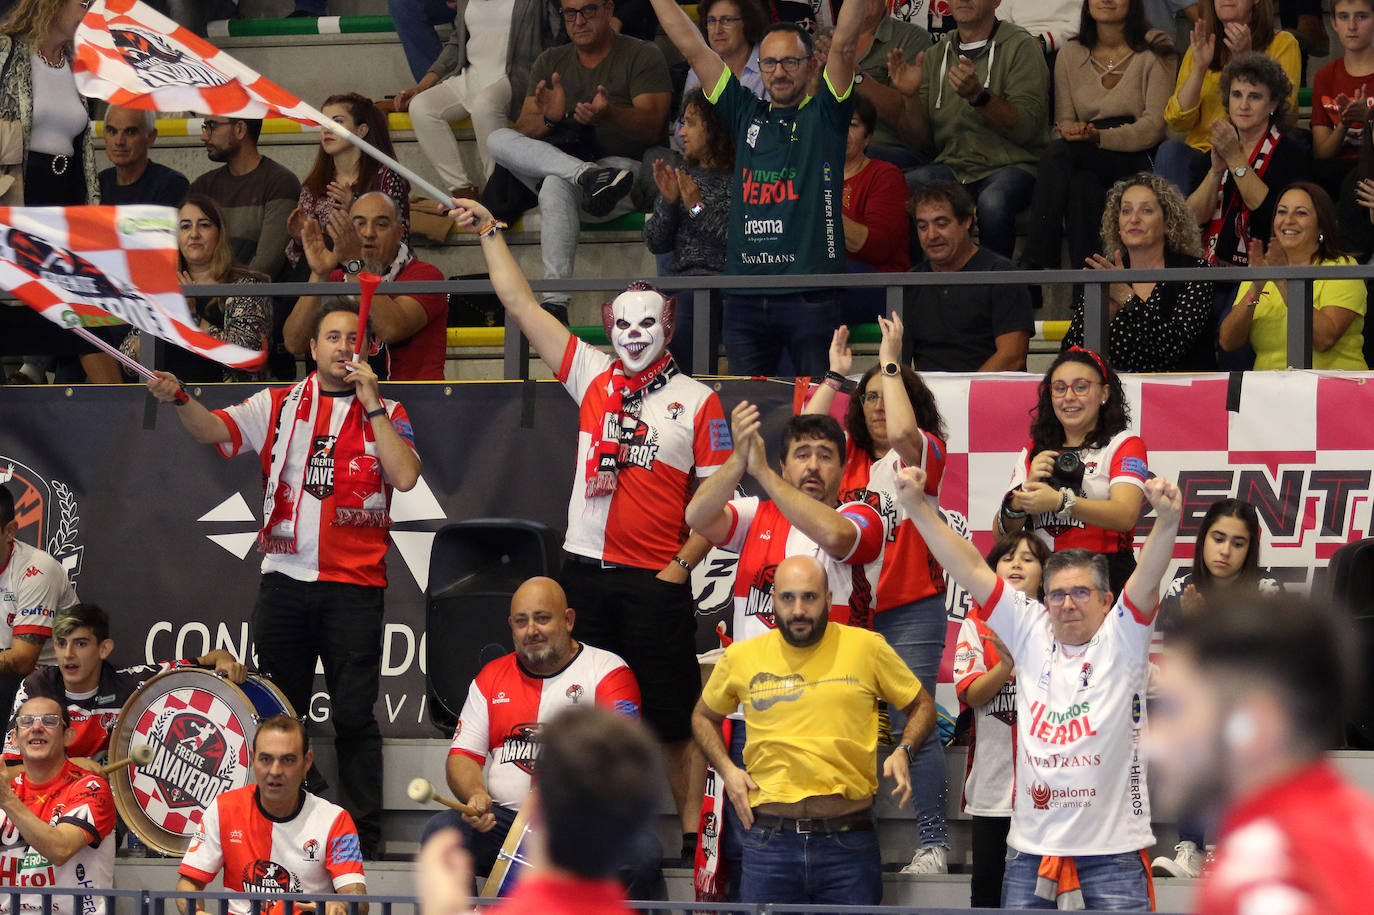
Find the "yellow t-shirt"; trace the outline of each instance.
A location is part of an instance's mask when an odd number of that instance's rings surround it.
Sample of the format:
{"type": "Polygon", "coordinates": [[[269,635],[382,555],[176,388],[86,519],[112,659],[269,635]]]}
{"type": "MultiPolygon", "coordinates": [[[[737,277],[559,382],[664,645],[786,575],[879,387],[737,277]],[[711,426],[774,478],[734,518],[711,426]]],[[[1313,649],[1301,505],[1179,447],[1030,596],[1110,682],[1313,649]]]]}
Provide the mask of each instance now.
{"type": "MultiPolygon", "coordinates": [[[[1357,316],[1334,346],[1324,352],[1313,351],[1313,369],[1365,370],[1367,366],[1363,354],[1363,330],[1367,305],[1365,284],[1358,280],[1318,280],[1313,283],[1314,308],[1336,306],[1355,312],[1357,316]]],[[[1250,333],[1250,342],[1256,353],[1255,369],[1260,371],[1287,368],[1287,307],[1274,282],[1267,282],[1256,305],[1250,333]]],[[[1356,263],[1352,258],[1342,257],[1318,263],[1325,265],[1352,265],[1356,263]]],[[[1237,304],[1248,297],[1252,283],[1244,282],[1237,293],[1237,304]]]]}
{"type": "MultiPolygon", "coordinates": [[[[1195,66],[1192,52],[1190,47],[1185,54],[1178,73],[1175,91],[1166,105],[1164,117],[1169,127],[1174,131],[1186,133],[1185,141],[1189,146],[1202,151],[1211,151],[1211,123],[1216,119],[1227,120],[1227,108],[1220,96],[1220,70],[1208,70],[1203,79],[1198,104],[1189,109],[1182,109],[1178,101],[1178,92],[1195,66]]],[[[1295,112],[1297,107],[1297,94],[1300,83],[1301,58],[1297,41],[1291,33],[1279,30],[1264,53],[1278,61],[1293,86],[1289,100],[1289,112],[1295,112]]],[[[1218,37],[1218,48],[1222,41],[1218,37]]]]}
{"type": "Polygon", "coordinates": [[[723,716],[742,708],[748,733],[744,753],[745,769],[760,787],[749,796],[751,805],[794,802],[810,797],[836,794],[851,799],[872,798],[876,793],[877,700],[881,698],[900,710],[908,706],[920,692],[920,682],[881,635],[830,621],[819,644],[805,648],[792,647],[776,629],[731,645],[723,653],[701,695],[706,705],[723,716]]]}

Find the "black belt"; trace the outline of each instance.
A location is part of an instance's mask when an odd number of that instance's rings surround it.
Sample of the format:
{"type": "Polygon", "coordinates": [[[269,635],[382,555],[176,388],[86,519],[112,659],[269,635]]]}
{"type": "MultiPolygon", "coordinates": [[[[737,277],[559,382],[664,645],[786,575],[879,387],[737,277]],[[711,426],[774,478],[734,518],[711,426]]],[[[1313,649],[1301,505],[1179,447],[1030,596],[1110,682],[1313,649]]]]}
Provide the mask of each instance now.
{"type": "Polygon", "coordinates": [[[832,817],[795,819],[766,814],[755,814],[755,825],[803,834],[813,833],[830,834],[857,831],[873,830],[875,826],[872,808],[832,817]]]}
{"type": "Polygon", "coordinates": [[[74,157],[62,154],[56,155],[48,154],[30,150],[29,155],[30,159],[36,160],[41,164],[45,159],[48,170],[55,176],[61,176],[66,173],[74,157]]]}
{"type": "Polygon", "coordinates": [[[636,567],[619,564],[588,556],[569,552],[565,552],[565,558],[577,563],[607,570],[614,569],[628,569],[636,567]]]}

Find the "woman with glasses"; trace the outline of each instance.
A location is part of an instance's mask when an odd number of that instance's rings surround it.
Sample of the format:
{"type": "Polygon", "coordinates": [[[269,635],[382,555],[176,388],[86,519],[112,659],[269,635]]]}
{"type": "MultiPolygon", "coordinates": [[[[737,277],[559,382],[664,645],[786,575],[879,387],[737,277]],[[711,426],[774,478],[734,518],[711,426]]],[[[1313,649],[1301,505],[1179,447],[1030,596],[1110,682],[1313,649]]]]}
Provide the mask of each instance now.
{"type": "MultiPolygon", "coordinates": [[[[767,98],[759,63],[759,43],[768,24],[767,16],[756,0],[708,0],[698,6],[698,28],[705,39],[743,86],[760,98],[767,98]]],[[[683,92],[683,96],[701,85],[695,72],[689,69],[683,92]]],[[[674,147],[681,151],[680,131],[682,120],[681,115],[673,127],[671,136],[674,147]]]]}
{"type": "Polygon", "coordinates": [[[1120,378],[1103,357],[1089,349],[1073,347],[1060,353],[1039,385],[1037,406],[1031,411],[1031,440],[1019,455],[1010,484],[994,522],[998,535],[1028,530],[1054,551],[1080,547],[1107,556],[1112,594],[1118,595],[1135,566],[1133,535],[1140,512],[1148,471],[1145,441],[1129,431],[1130,416],[1120,378]]]}
{"type": "MultiPolygon", "coordinates": [[[[895,311],[890,318],[877,317],[882,334],[877,365],[866,370],[848,402],[844,423],[847,435],[845,466],[840,487],[840,502],[878,500],[886,510],[898,512],[894,477],[904,465],[926,470],[926,499],[937,506],[946,453],[945,427],[932,393],[915,371],[901,363],[903,324],[895,311]]],[[[947,630],[944,576],[914,525],[900,514],[884,550],[882,568],[874,591],[872,628],[884,636],[928,691],[935,688],[947,630]]],[[[948,838],[945,814],[946,777],[939,737],[934,729],[910,762],[920,843],[904,873],[944,873],[947,869],[948,838]]],[[[829,352],[830,369],[803,412],[817,414],[829,413],[837,393],[849,385],[852,358],[846,325],[835,330],[829,352]]],[[[899,711],[891,710],[893,734],[899,734],[905,722],[899,711]]]]}

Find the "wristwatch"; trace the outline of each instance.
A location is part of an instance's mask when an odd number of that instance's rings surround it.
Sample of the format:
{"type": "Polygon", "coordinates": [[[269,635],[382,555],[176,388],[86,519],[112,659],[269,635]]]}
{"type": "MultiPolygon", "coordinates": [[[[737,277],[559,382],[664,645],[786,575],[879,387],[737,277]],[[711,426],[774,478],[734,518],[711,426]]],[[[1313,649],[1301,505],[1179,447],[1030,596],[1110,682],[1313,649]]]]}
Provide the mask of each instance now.
{"type": "Polygon", "coordinates": [[[355,258],[345,262],[343,266],[344,271],[349,275],[356,275],[362,272],[365,265],[363,260],[355,258]]]}
{"type": "Polygon", "coordinates": [[[892,376],[896,376],[900,374],[900,366],[895,362],[886,362],[882,367],[882,371],[884,375],[892,376]]]}
{"type": "Polygon", "coordinates": [[[857,86],[858,85],[862,84],[866,77],[866,75],[861,71],[859,71],[854,74],[853,79],[853,84],[857,86]]]}
{"type": "Polygon", "coordinates": [[[1242,165],[1232,169],[1234,176],[1238,179],[1245,177],[1249,172],[1250,170],[1248,166],[1242,165]]]}
{"type": "Polygon", "coordinates": [[[542,118],[547,129],[552,130],[557,129],[563,122],[567,120],[566,112],[564,117],[556,122],[546,117],[542,118]]]}
{"type": "Polygon", "coordinates": [[[974,99],[969,104],[975,108],[979,108],[988,104],[991,98],[991,94],[985,86],[974,99]]]}

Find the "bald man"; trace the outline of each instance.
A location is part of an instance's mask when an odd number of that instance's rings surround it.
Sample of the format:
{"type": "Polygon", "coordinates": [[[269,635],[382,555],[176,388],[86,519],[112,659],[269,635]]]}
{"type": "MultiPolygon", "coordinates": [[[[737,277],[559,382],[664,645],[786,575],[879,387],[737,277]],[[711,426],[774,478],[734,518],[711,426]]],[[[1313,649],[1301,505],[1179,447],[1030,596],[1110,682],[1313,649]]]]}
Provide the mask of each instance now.
{"type": "MultiPolygon", "coordinates": [[[[515,651],[485,665],[472,683],[448,757],[445,776],[453,795],[477,811],[472,817],[451,810],[435,815],[425,829],[425,837],[445,826],[458,826],[466,835],[465,845],[473,852],[475,873],[488,874],[531,787],[531,776],[539,750],[539,729],[568,707],[597,705],[629,719],[639,720],[641,700],[639,686],[628,666],[618,655],[575,640],[572,636],[576,614],[559,583],[549,577],[535,577],[524,582],[511,598],[509,621],[515,651]]],[[[627,881],[630,899],[654,898],[661,875],[657,864],[663,853],[656,838],[645,836],[652,848],[635,847],[632,878],[627,881]]]]}
{"type": "Polygon", "coordinates": [[[872,808],[877,789],[877,699],[903,710],[907,721],[898,746],[883,763],[882,774],[896,783],[892,793],[901,807],[910,799],[909,758],[935,725],[934,701],[883,637],[870,631],[828,621],[832,596],[824,567],[813,556],[789,556],[777,566],[774,582],[775,629],[729,646],[714,669],[693,714],[693,733],[707,758],[724,780],[727,797],[749,835],[743,842],[740,901],[748,903],[879,905],[882,901],[882,867],[872,808]],[[723,740],[722,723],[737,707],[742,709],[747,730],[743,769],[732,762],[723,740]]]}

